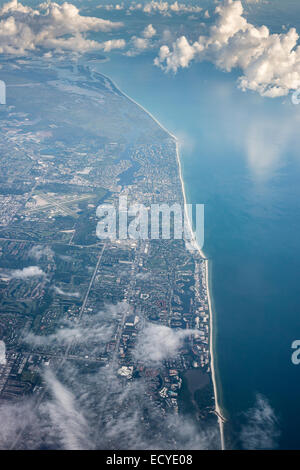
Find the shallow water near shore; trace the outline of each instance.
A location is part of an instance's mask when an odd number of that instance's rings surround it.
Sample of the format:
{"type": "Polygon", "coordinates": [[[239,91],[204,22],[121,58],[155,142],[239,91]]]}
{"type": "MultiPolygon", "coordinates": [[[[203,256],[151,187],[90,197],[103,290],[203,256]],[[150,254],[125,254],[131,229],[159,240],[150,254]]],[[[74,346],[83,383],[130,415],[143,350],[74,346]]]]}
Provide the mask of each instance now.
{"type": "Polygon", "coordinates": [[[171,132],[180,140],[180,155],[187,198],[189,203],[205,203],[205,254],[210,258],[211,292],[213,298],[216,360],[218,387],[221,403],[228,419],[225,429],[228,445],[237,448],[248,446],[241,438],[241,424],[247,424],[244,413],[255,405],[256,394],[261,394],[273,409],[278,421],[279,439],[272,444],[280,448],[300,448],[300,437],[298,431],[300,371],[291,361],[291,343],[300,337],[300,292],[299,288],[300,252],[298,245],[300,226],[300,140],[299,136],[300,108],[292,105],[289,99],[268,100],[251,93],[244,93],[237,89],[234,75],[216,71],[212,65],[199,64],[174,76],[165,74],[152,65],[152,57],[146,55],[134,58],[120,57],[104,63],[92,64],[94,68],[112,78],[121,89],[148,110],[171,132]]]}

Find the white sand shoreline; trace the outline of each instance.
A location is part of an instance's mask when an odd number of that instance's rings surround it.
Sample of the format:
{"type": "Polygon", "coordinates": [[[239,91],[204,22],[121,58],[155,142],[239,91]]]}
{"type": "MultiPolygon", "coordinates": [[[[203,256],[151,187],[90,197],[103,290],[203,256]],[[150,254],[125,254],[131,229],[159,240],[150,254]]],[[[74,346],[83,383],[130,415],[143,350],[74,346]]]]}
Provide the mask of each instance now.
{"type": "MultiPolygon", "coordinates": [[[[205,259],[206,273],[206,285],[208,301],[210,322],[210,355],[211,359],[210,363],[214,394],[215,404],[215,414],[216,412],[220,433],[220,438],[221,450],[225,450],[224,427],[224,420],[218,398],[218,391],[216,382],[215,361],[213,339],[213,319],[211,298],[209,289],[208,266],[208,260],[203,251],[195,241],[197,250],[200,252],[201,257],[205,259]]],[[[169,136],[175,140],[176,146],[176,155],[184,202],[186,211],[186,205],[187,203],[185,189],[182,174],[182,169],[179,152],[178,138],[169,131],[147,110],[140,104],[133,99],[124,92],[114,83],[112,79],[104,75],[103,73],[96,71],[112,82],[115,87],[128,99],[140,108],[158,124],[160,128],[164,130],[169,136]]],[[[191,222],[187,216],[190,232],[193,234],[191,222]]]]}
{"type": "MultiPolygon", "coordinates": [[[[220,436],[221,450],[225,450],[224,427],[224,418],[219,404],[218,397],[218,391],[216,382],[215,365],[215,360],[213,344],[213,319],[212,306],[210,292],[209,288],[208,267],[208,260],[205,255],[203,251],[195,241],[196,246],[201,256],[201,257],[205,259],[205,264],[206,286],[208,300],[210,323],[210,355],[211,359],[210,363],[214,394],[215,402],[215,412],[217,416],[219,427],[220,432],[220,436]]],[[[182,170],[180,158],[179,154],[178,141],[176,137],[169,133],[176,141],[176,149],[177,159],[179,170],[179,174],[181,183],[185,207],[187,202],[186,200],[186,196],[182,174],[182,170]]],[[[188,218],[189,222],[189,228],[192,234],[191,222],[188,218]]]]}

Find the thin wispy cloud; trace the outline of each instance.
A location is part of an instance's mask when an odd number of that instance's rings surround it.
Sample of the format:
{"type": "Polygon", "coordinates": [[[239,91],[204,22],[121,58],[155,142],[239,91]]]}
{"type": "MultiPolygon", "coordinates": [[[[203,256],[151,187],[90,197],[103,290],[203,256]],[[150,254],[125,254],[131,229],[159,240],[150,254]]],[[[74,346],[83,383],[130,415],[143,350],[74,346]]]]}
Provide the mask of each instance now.
{"type": "Polygon", "coordinates": [[[104,9],[108,11],[113,11],[111,10],[120,11],[125,10],[126,12],[130,12],[139,11],[144,13],[148,15],[159,14],[165,16],[171,16],[171,14],[198,13],[202,11],[202,7],[194,5],[189,5],[182,2],[174,1],[176,2],[158,1],[153,0],[149,2],[131,2],[131,5],[128,7],[123,4],[125,3],[103,5],[103,3],[96,8],[104,9]]]}
{"type": "MultiPolygon", "coordinates": [[[[67,361],[63,367],[54,372],[51,364],[43,367],[40,371],[43,382],[48,392],[40,406],[36,406],[31,398],[23,398],[15,403],[3,403],[0,407],[0,420],[7,420],[7,426],[0,431],[0,448],[17,448],[36,449],[41,447],[64,449],[156,449],[201,449],[218,448],[219,443],[218,428],[215,424],[203,427],[186,417],[169,413],[162,415],[160,406],[153,398],[147,382],[143,379],[129,381],[118,376],[118,365],[111,361],[104,367],[99,366],[91,372],[83,366],[78,366],[75,361],[67,361]]],[[[86,352],[100,351],[102,342],[110,341],[114,336],[113,322],[125,314],[133,314],[130,306],[123,302],[108,307],[97,315],[88,315],[77,325],[66,324],[62,330],[59,326],[54,334],[43,337],[29,335],[24,339],[33,349],[36,345],[59,346],[76,342],[78,346],[86,345],[86,352]]],[[[175,353],[180,343],[179,334],[174,332],[175,340],[167,327],[159,337],[168,343],[167,349],[161,350],[157,358],[150,349],[150,359],[155,361],[175,353]]],[[[149,333],[148,324],[148,340],[154,339],[149,333]]],[[[145,355],[149,352],[146,345],[145,355]]],[[[155,327],[155,336],[159,332],[155,327]]]]}
{"type": "Polygon", "coordinates": [[[28,255],[30,257],[32,257],[39,261],[40,259],[44,257],[48,259],[52,259],[54,255],[54,253],[52,249],[48,246],[39,245],[35,245],[29,250],[28,255]]]}
{"type": "Polygon", "coordinates": [[[90,430],[87,420],[76,402],[76,398],[73,392],[60,382],[51,370],[47,369],[44,374],[44,378],[47,387],[51,395],[51,399],[44,404],[42,409],[44,414],[49,417],[52,428],[56,430],[57,435],[57,439],[61,444],[62,448],[70,450],[80,450],[90,448],[89,435],[90,430]]]}
{"type": "Polygon", "coordinates": [[[57,286],[54,286],[54,289],[56,293],[63,296],[70,297],[80,298],[80,294],[81,293],[77,292],[66,291],[62,289],[57,286]]]}
{"type": "Polygon", "coordinates": [[[152,399],[145,382],[141,380],[123,384],[121,380],[116,378],[115,371],[112,366],[100,368],[98,372],[92,374],[84,372],[77,367],[68,364],[59,375],[50,368],[45,368],[41,373],[48,393],[41,405],[37,407],[31,399],[25,398],[15,403],[0,405],[0,419],[8,424],[0,429],[0,448],[5,449],[13,447],[28,449],[48,448],[70,450],[83,449],[213,449],[219,446],[218,426],[203,426],[182,415],[162,414],[161,409],[152,399]]]}
{"type": "Polygon", "coordinates": [[[47,346],[52,348],[72,345],[74,342],[78,346],[84,347],[84,351],[89,354],[93,354],[100,350],[106,342],[110,340],[113,332],[113,326],[111,322],[114,320],[114,316],[110,318],[111,321],[104,321],[108,312],[100,312],[97,314],[84,316],[80,323],[76,322],[76,319],[72,321],[65,321],[58,322],[56,332],[48,335],[37,335],[31,332],[26,335],[22,341],[34,347],[47,346]]]}
{"type": "Polygon", "coordinates": [[[24,280],[35,277],[42,277],[46,276],[46,275],[42,269],[37,266],[27,266],[29,267],[25,267],[22,269],[11,270],[8,275],[11,279],[20,279],[24,280]]]}
{"type": "Polygon", "coordinates": [[[267,399],[267,398],[260,394],[256,395],[256,401],[254,407],[249,410],[246,414],[246,424],[242,427],[241,434],[241,440],[244,449],[254,450],[267,449],[273,449],[277,447],[278,441],[280,434],[278,421],[274,411],[267,399]]]}

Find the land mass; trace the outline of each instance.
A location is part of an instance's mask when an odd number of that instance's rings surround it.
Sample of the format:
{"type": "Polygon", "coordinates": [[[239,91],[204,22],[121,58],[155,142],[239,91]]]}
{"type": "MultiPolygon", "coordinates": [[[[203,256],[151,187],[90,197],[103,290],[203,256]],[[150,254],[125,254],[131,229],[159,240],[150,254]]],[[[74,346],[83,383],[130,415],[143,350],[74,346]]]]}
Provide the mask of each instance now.
{"type": "Polygon", "coordinates": [[[108,78],[85,67],[71,64],[60,66],[37,59],[22,63],[22,72],[17,72],[4,61],[0,77],[7,83],[7,105],[0,108],[1,133],[0,138],[1,170],[0,189],[0,335],[2,350],[0,357],[0,406],[22,407],[29,399],[35,414],[34,418],[6,437],[3,448],[140,448],[160,446],[164,448],[182,448],[189,445],[180,428],[181,419],[192,421],[196,433],[208,428],[214,430],[212,441],[208,443],[200,437],[193,446],[223,447],[222,417],[215,399],[216,391],[213,374],[211,308],[208,288],[207,261],[201,250],[189,250],[184,239],[155,240],[150,238],[99,240],[96,234],[97,223],[96,208],[101,204],[118,205],[120,196],[127,197],[128,204],[142,204],[149,209],[152,204],[184,205],[185,199],[176,139],[144,110],[120,91],[108,78]],[[60,398],[62,389],[67,391],[81,411],[75,425],[72,417],[72,440],[66,439],[61,421],[71,419],[60,398]],[[35,433],[33,422],[44,420],[45,414],[50,416],[49,427],[44,426],[42,433],[35,433]],[[87,427],[82,439],[73,429],[80,421],[80,429],[87,427]]]}

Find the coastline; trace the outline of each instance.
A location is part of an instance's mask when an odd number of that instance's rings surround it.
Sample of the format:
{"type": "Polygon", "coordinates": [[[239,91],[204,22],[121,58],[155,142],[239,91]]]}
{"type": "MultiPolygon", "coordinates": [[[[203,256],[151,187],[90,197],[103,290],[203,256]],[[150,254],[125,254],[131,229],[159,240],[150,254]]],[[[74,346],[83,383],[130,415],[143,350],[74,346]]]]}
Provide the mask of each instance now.
{"type": "MultiPolygon", "coordinates": [[[[213,334],[213,318],[211,297],[209,288],[208,265],[208,260],[205,255],[203,251],[195,240],[195,245],[201,256],[205,261],[206,288],[208,300],[210,323],[210,356],[211,360],[210,362],[215,402],[215,413],[217,417],[219,427],[220,435],[221,450],[225,450],[224,425],[224,419],[221,408],[219,404],[218,397],[218,391],[216,382],[215,363],[214,349],[213,334]]],[[[170,133],[169,134],[175,139],[176,145],[176,149],[177,161],[179,169],[179,173],[184,201],[185,206],[186,208],[186,196],[183,178],[182,175],[182,169],[179,152],[179,147],[177,138],[170,133]]],[[[192,232],[191,222],[188,218],[189,230],[192,232]]]]}
{"type": "MultiPolygon", "coordinates": [[[[205,261],[205,266],[206,286],[208,301],[210,322],[210,359],[211,373],[213,385],[215,404],[215,413],[217,417],[219,427],[221,450],[225,450],[224,425],[225,418],[224,420],[218,398],[218,390],[216,380],[214,348],[213,335],[213,318],[211,297],[209,288],[208,261],[203,251],[199,246],[195,239],[195,246],[201,256],[205,261]]],[[[112,82],[115,87],[129,100],[141,109],[158,124],[158,126],[168,134],[175,141],[176,147],[176,156],[178,168],[185,208],[185,212],[187,201],[184,183],[182,173],[182,168],[179,151],[179,143],[177,137],[164,127],[150,112],[119,88],[111,78],[100,72],[94,69],[94,72],[99,73],[104,77],[112,82]]],[[[191,223],[186,211],[186,220],[187,218],[190,232],[193,233],[191,223]]]]}

